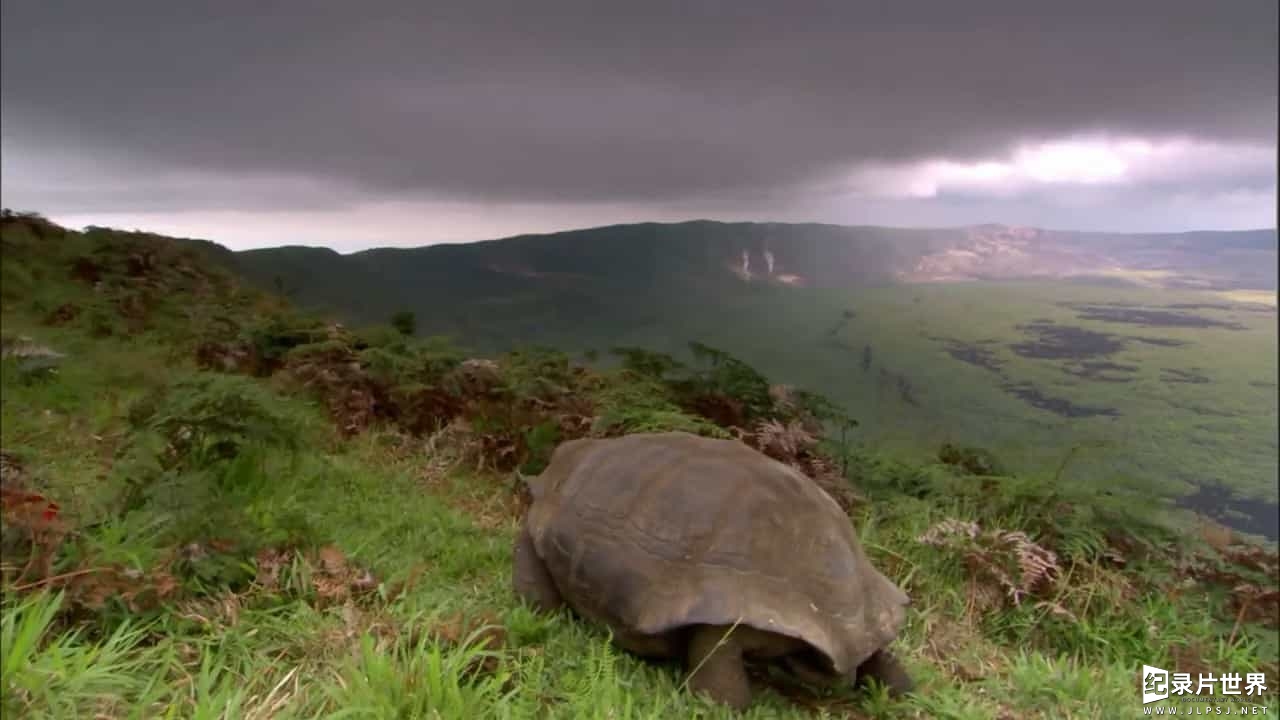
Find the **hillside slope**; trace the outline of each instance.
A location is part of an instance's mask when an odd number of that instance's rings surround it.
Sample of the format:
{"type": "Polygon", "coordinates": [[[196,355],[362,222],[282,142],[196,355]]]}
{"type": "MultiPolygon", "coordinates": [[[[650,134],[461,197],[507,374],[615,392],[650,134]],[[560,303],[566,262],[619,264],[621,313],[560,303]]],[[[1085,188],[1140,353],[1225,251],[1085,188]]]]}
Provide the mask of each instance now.
{"type": "Polygon", "coordinates": [[[698,222],[624,225],[459,245],[373,250],[347,255],[320,248],[275,248],[234,254],[237,267],[261,287],[285,291],[299,303],[359,324],[384,322],[398,311],[413,311],[419,335],[448,335],[474,349],[498,353],[530,342],[581,352],[636,345],[686,358],[689,340],[710,341],[787,383],[818,389],[860,418],[864,436],[912,455],[952,440],[996,449],[1021,471],[1047,471],[1064,464],[1063,481],[1102,486],[1122,477],[1147,482],[1244,531],[1280,538],[1275,438],[1280,412],[1267,390],[1277,383],[1275,316],[1276,234],[1274,230],[1164,234],[1084,233],[991,225],[933,230],[791,224],[698,222]]]}
{"type": "Polygon", "coordinates": [[[265,288],[285,288],[302,305],[340,314],[353,322],[381,322],[395,310],[412,310],[422,317],[428,331],[473,337],[507,330],[501,319],[514,309],[518,320],[562,326],[585,306],[593,307],[601,322],[624,326],[636,320],[636,305],[696,304],[756,285],[836,288],[902,282],[1078,278],[1087,280],[1176,287],[1276,289],[1276,232],[1272,230],[1170,234],[1083,233],[992,225],[950,229],[909,229],[802,224],[697,222],[623,225],[464,244],[404,249],[376,249],[345,255],[317,248],[286,247],[240,252],[235,255],[239,270],[265,288]],[[464,304],[473,311],[465,314],[451,310],[464,304]]]}
{"type": "Polygon", "coordinates": [[[732,718],[685,691],[679,666],[646,662],[616,650],[602,631],[567,613],[540,615],[514,600],[510,577],[512,539],[523,505],[512,469],[534,472],[562,438],[671,429],[740,437],[824,484],[848,512],[869,557],[915,601],[897,650],[920,683],[914,696],[891,702],[879,690],[818,692],[777,674],[755,675],[760,698],[744,718],[1105,718],[1141,716],[1135,675],[1144,663],[1182,672],[1265,673],[1267,692],[1226,704],[1235,710],[1275,705],[1279,666],[1277,552],[1118,485],[1107,496],[1035,475],[1011,476],[989,452],[952,446],[903,462],[823,433],[851,422],[818,396],[774,385],[739,359],[700,344],[692,366],[635,347],[623,353],[621,369],[599,372],[556,350],[527,350],[477,359],[438,341],[409,338],[385,326],[348,330],[243,285],[216,248],[139,233],[66,231],[38,218],[0,218],[3,354],[0,363],[0,507],[4,519],[0,573],[0,707],[6,717],[314,717],[732,718]]]}

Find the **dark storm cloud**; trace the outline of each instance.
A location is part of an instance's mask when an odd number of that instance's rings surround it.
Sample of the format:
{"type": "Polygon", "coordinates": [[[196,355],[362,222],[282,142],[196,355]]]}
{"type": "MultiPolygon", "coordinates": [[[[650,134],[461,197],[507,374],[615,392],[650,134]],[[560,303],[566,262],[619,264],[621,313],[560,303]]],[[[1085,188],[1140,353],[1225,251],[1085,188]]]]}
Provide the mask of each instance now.
{"type": "MultiPolygon", "coordinates": [[[[1276,2],[1272,0],[1113,2],[647,2],[616,4],[557,2],[374,3],[280,2],[4,2],[2,26],[3,128],[7,151],[70,153],[85,167],[79,177],[93,179],[97,157],[125,157],[136,168],[180,168],[212,176],[294,179],[307,187],[342,187],[332,198],[409,197],[422,193],[497,200],[658,202],[674,198],[784,192],[865,162],[893,163],[937,156],[960,160],[1007,154],[1012,143],[1093,131],[1152,136],[1171,134],[1271,147],[1276,136],[1276,2]]],[[[167,193],[147,193],[150,203],[171,208],[254,205],[272,184],[259,180],[240,190],[225,180],[210,197],[170,186],[167,193]]],[[[280,203],[310,206],[324,201],[282,179],[280,203]]]]}

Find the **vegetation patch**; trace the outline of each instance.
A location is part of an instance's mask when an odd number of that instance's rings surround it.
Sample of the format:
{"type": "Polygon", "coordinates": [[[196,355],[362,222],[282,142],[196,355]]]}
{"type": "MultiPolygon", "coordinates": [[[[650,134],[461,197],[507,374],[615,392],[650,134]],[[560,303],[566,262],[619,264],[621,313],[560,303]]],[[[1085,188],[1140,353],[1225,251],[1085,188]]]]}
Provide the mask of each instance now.
{"type": "Polygon", "coordinates": [[[938,451],[938,461],[972,475],[985,476],[1002,475],[1007,474],[1007,470],[989,450],[982,448],[955,445],[951,443],[944,443],[938,451]]]}
{"type": "Polygon", "coordinates": [[[1133,379],[1132,375],[1139,370],[1138,366],[1104,361],[1089,361],[1068,362],[1062,369],[1067,374],[1092,381],[1109,382],[1131,382],[1133,379]]]}
{"type": "Polygon", "coordinates": [[[1117,408],[1081,405],[1066,399],[1046,395],[1029,382],[1014,383],[1010,382],[1001,386],[1005,391],[1017,397],[1033,407],[1051,412],[1063,417],[1076,418],[1103,416],[1112,417],[1121,415],[1117,408]]]}
{"type": "Polygon", "coordinates": [[[955,339],[930,336],[930,339],[944,343],[944,349],[951,358],[994,372],[1001,373],[1004,363],[995,352],[984,347],[982,343],[970,343],[955,339]]]}
{"type": "Polygon", "coordinates": [[[1147,308],[1129,307],[1119,307],[1112,305],[1078,305],[1077,317],[1083,320],[1140,325],[1147,327],[1206,328],[1220,328],[1232,330],[1245,330],[1246,326],[1236,322],[1219,320],[1186,312],[1174,312],[1147,308]]]}
{"type": "Polygon", "coordinates": [[[1167,338],[1136,336],[1126,336],[1126,340],[1158,347],[1179,347],[1192,344],[1189,341],[1167,338]]]}
{"type": "Polygon", "coordinates": [[[1011,350],[1020,356],[1033,359],[1072,360],[1082,360],[1112,355],[1124,348],[1123,340],[1112,334],[1093,331],[1075,326],[1033,322],[1025,325],[1020,325],[1016,328],[1032,338],[1028,341],[1010,345],[1011,350]]]}
{"type": "Polygon", "coordinates": [[[1275,312],[1275,308],[1264,305],[1242,303],[1238,304],[1222,303],[1169,303],[1160,307],[1175,310],[1207,310],[1230,311],[1241,311],[1271,313],[1275,312]]]}
{"type": "Polygon", "coordinates": [[[879,372],[878,381],[881,387],[894,391],[902,403],[914,407],[920,407],[920,403],[915,386],[910,378],[904,373],[893,371],[882,366],[879,372]]]}
{"type": "Polygon", "coordinates": [[[1173,368],[1161,368],[1161,381],[1168,383],[1207,384],[1212,381],[1204,372],[1202,368],[1192,368],[1184,370],[1173,368]]]}

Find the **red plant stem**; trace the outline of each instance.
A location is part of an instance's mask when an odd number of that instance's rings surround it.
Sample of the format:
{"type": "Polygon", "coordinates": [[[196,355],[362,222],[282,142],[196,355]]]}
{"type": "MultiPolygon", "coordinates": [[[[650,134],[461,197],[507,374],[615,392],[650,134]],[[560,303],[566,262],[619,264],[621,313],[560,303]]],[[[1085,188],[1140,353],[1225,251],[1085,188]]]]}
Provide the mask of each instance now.
{"type": "Polygon", "coordinates": [[[1250,604],[1250,598],[1246,597],[1244,601],[1241,603],[1241,607],[1237,615],[1233,629],[1228,640],[1228,646],[1232,645],[1242,622],[1245,614],[1250,604]]]}
{"type": "Polygon", "coordinates": [[[88,568],[66,573],[19,585],[13,586],[10,590],[17,591],[26,590],[77,576],[100,572],[108,568],[88,568]]]}

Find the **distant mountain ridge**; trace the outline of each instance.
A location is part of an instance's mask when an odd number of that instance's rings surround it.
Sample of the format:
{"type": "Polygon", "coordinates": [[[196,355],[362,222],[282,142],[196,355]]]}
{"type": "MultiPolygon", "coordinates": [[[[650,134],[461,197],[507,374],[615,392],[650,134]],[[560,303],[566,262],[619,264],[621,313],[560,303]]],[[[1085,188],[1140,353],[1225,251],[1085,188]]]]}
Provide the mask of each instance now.
{"type": "Polygon", "coordinates": [[[638,310],[637,302],[656,308],[674,301],[702,302],[756,286],[829,287],[901,283],[1034,279],[1056,279],[1187,288],[1276,290],[1277,235],[1275,230],[1133,234],[1065,231],[998,225],[930,229],[698,220],[679,223],[637,223],[458,244],[403,248],[377,248],[345,255],[323,248],[292,246],[236,252],[233,260],[242,273],[263,286],[289,293],[302,305],[332,311],[354,322],[380,322],[401,308],[437,318],[438,326],[425,329],[465,334],[468,318],[440,319],[467,305],[471,321],[495,311],[535,319],[540,313],[581,312],[590,307],[604,313],[638,310]]]}

